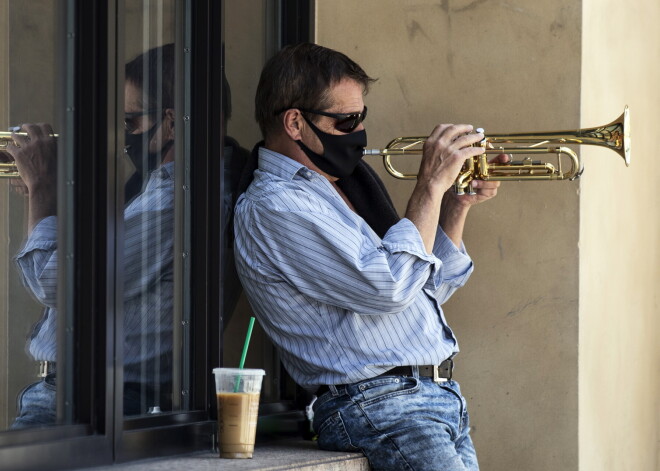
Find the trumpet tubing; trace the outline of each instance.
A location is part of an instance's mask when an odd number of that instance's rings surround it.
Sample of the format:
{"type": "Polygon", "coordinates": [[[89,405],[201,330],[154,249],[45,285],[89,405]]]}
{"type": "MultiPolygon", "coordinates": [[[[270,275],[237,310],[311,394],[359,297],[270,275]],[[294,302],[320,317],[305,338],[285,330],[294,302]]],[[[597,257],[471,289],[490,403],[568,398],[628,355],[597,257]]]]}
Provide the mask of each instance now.
{"type": "MultiPolygon", "coordinates": [[[[478,144],[485,149],[484,154],[467,159],[454,184],[457,194],[472,193],[471,181],[475,180],[508,181],[571,180],[579,178],[583,170],[582,160],[577,153],[561,144],[594,145],[603,147],[616,151],[624,160],[628,167],[630,163],[630,123],[629,110],[626,106],[622,115],[607,125],[570,131],[560,131],[506,134],[486,134],[483,140],[478,144]],[[505,163],[489,163],[487,155],[502,154],[528,154],[522,160],[515,160],[505,163]],[[529,155],[556,154],[557,165],[541,160],[533,160],[529,155]],[[569,160],[570,165],[564,168],[562,157],[569,160]]],[[[397,179],[417,179],[417,174],[404,173],[396,169],[392,163],[392,156],[402,156],[421,155],[426,136],[413,136],[395,138],[383,150],[377,149],[365,150],[364,155],[382,155],[385,168],[388,173],[397,179]]]]}
{"type": "Polygon", "coordinates": [[[20,178],[16,165],[12,163],[0,163],[0,178],[20,178]]]}
{"type": "MultiPolygon", "coordinates": [[[[4,162],[0,164],[0,178],[20,178],[16,165],[12,162],[4,162]]],[[[0,152],[7,148],[8,144],[13,143],[13,140],[10,132],[0,132],[0,152]]]]}

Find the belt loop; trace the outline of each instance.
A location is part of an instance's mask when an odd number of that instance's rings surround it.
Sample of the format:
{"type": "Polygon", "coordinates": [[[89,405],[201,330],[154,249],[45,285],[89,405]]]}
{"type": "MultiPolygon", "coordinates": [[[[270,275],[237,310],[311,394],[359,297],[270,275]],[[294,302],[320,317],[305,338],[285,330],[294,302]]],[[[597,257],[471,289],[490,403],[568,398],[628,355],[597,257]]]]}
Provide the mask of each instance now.
{"type": "Polygon", "coordinates": [[[40,378],[44,378],[50,374],[54,372],[55,367],[55,363],[51,361],[45,361],[43,360],[38,362],[39,364],[39,368],[38,377],[40,378]]]}
{"type": "Polygon", "coordinates": [[[339,394],[339,393],[335,385],[328,385],[329,391],[330,389],[331,394],[333,397],[337,397],[339,394]]]}
{"type": "Polygon", "coordinates": [[[411,367],[412,371],[412,375],[415,379],[419,380],[419,369],[418,365],[412,365],[411,367]]]}

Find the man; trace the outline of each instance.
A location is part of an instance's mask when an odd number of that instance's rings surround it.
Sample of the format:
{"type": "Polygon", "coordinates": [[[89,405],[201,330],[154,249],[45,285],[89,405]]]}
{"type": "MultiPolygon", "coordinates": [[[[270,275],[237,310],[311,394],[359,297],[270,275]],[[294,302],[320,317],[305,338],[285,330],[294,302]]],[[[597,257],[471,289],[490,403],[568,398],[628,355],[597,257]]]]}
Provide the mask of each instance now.
{"type": "Polygon", "coordinates": [[[374,470],[474,470],[479,468],[469,432],[466,404],[457,383],[451,379],[451,365],[459,347],[440,306],[469,277],[473,265],[462,244],[463,229],[469,208],[496,195],[497,182],[474,182],[476,195],[456,196],[450,189],[466,159],[484,152],[476,143],[484,138],[469,125],[437,125],[425,143],[417,183],[410,198],[404,218],[398,219],[380,182],[360,158],[367,139],[363,123],[367,110],[362,100],[373,80],[354,62],[341,53],[311,43],[284,48],[265,65],[255,97],[256,117],[264,136],[254,180],[235,207],[235,232],[238,272],[256,316],[281,353],[282,362],[294,380],[316,395],[314,426],[321,449],[364,452],[374,470]]]}
{"type": "MultiPolygon", "coordinates": [[[[174,205],[174,46],[170,44],[145,52],[126,65],[125,100],[126,152],[137,169],[125,186],[126,205],[124,213],[124,249],[121,258],[124,264],[124,412],[128,415],[171,409],[171,379],[174,205]]],[[[14,159],[28,194],[28,237],[22,249],[15,258],[23,283],[45,307],[42,319],[36,324],[28,341],[27,350],[34,359],[42,364],[42,380],[28,386],[18,397],[19,411],[12,429],[54,424],[56,420],[56,384],[57,280],[58,262],[56,200],[57,190],[57,148],[52,128],[46,124],[27,124],[22,126],[28,137],[13,135],[16,145],[8,145],[8,151],[14,159]]]]}

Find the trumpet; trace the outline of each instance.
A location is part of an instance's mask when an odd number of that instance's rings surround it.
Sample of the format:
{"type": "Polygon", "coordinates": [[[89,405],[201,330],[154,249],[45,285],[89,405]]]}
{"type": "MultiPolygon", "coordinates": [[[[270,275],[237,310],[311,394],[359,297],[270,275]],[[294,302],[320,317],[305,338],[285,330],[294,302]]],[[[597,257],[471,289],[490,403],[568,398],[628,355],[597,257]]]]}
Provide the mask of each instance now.
{"type": "MultiPolygon", "coordinates": [[[[506,181],[575,180],[583,173],[583,164],[579,155],[571,149],[560,144],[594,145],[604,147],[615,151],[624,159],[626,166],[630,166],[630,113],[627,105],[623,113],[617,119],[606,125],[569,131],[534,132],[511,134],[488,134],[477,144],[485,149],[485,153],[467,160],[454,183],[454,189],[457,194],[475,194],[470,183],[474,180],[506,181]],[[529,154],[520,160],[503,163],[490,163],[487,159],[488,154],[529,154]],[[557,160],[556,164],[539,160],[532,160],[530,155],[555,154],[557,160]],[[566,157],[570,161],[567,169],[562,163],[566,157]]],[[[382,155],[385,168],[388,173],[397,179],[416,179],[418,175],[403,173],[396,169],[391,162],[392,156],[421,155],[426,137],[400,137],[392,140],[385,149],[365,149],[364,155],[382,155]]]]}
{"type": "MultiPolygon", "coordinates": [[[[12,162],[2,162],[0,165],[0,178],[20,178],[16,165],[12,162]]],[[[12,134],[28,137],[28,134],[24,132],[0,132],[0,152],[5,152],[7,148],[10,143],[15,143],[13,139],[12,134]]],[[[51,135],[56,138],[59,136],[56,134],[51,135]]]]}

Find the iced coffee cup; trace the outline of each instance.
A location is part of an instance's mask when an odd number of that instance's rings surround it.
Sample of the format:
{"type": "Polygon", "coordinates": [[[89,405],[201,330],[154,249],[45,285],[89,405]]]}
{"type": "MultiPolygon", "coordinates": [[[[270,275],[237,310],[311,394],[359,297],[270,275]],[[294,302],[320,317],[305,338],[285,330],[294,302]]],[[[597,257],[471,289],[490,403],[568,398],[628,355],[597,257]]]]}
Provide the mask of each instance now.
{"type": "Polygon", "coordinates": [[[262,381],[265,371],[261,369],[216,368],[212,370],[215,376],[218,411],[218,425],[220,458],[252,458],[254,449],[259,402],[262,381]]]}

